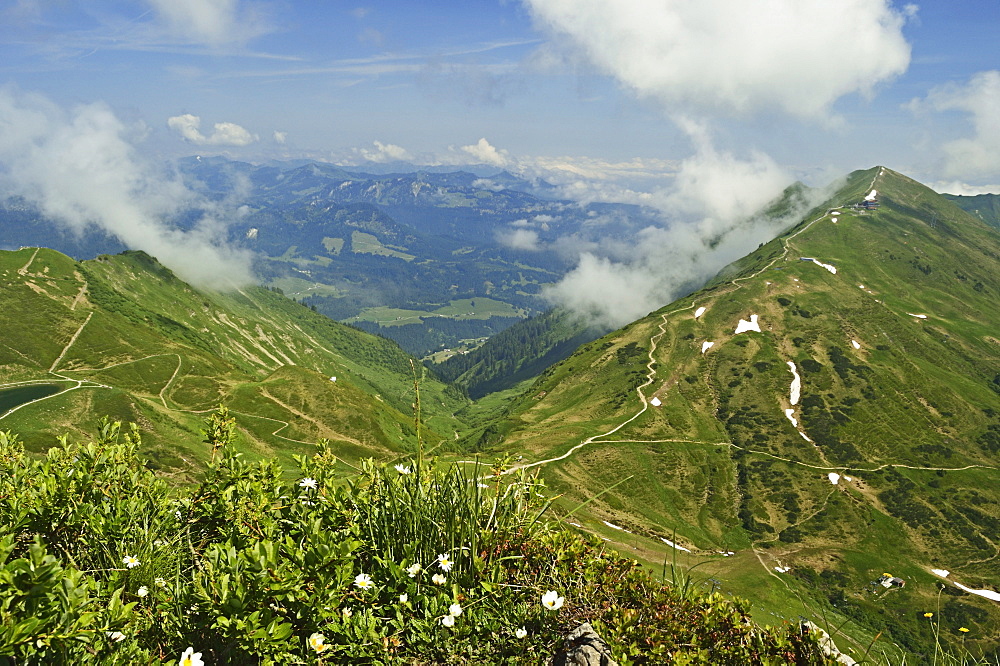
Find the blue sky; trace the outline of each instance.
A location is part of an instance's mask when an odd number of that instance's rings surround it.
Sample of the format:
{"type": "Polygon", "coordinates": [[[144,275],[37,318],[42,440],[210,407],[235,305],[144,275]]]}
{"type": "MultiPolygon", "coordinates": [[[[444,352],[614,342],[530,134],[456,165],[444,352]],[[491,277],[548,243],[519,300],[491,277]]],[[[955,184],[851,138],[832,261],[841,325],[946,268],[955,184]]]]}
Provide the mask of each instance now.
{"type": "MultiPolygon", "coordinates": [[[[972,88],[975,75],[999,67],[1000,2],[926,2],[915,7],[864,0],[817,3],[839,7],[839,37],[809,35],[823,27],[805,17],[813,1],[750,3],[721,0],[699,3],[717,16],[743,4],[757,5],[757,18],[745,19],[749,44],[732,44],[732,33],[693,11],[668,17],[658,7],[690,3],[661,0],[468,0],[347,2],[214,0],[49,2],[22,0],[0,4],[0,81],[22,93],[39,93],[63,108],[105,102],[124,123],[144,125],[143,151],[167,155],[218,152],[245,159],[306,156],[345,163],[402,156],[421,162],[462,162],[481,138],[524,168],[583,159],[587,168],[639,159],[652,172],[669,169],[699,149],[690,132],[678,127],[678,115],[705,124],[713,146],[743,160],[757,150],[796,176],[814,180],[880,162],[929,182],[957,181],[982,186],[1000,182],[1000,160],[963,169],[964,154],[952,142],[979,138],[975,122],[989,127],[991,80],[972,88]],[[632,79],[600,46],[624,49],[636,34],[640,50],[656,43],[659,21],[679,18],[691,24],[661,31],[663,41],[697,35],[706,52],[721,59],[703,74],[707,84],[760,43],[822,44],[820,52],[804,54],[803,71],[819,63],[816,79],[834,77],[842,60],[847,83],[833,90],[802,90],[822,107],[804,111],[763,101],[805,81],[784,82],[800,73],[763,57],[761,78],[745,85],[753,99],[741,108],[726,99],[696,99],[709,93],[685,80],[632,79]],[[850,61],[865,24],[896,16],[899,26],[865,38],[884,42],[864,47],[869,60],[898,60],[881,70],[850,61]],[[246,133],[213,132],[217,122],[246,133]]],[[[677,57],[697,70],[698,48],[677,57]]]]}

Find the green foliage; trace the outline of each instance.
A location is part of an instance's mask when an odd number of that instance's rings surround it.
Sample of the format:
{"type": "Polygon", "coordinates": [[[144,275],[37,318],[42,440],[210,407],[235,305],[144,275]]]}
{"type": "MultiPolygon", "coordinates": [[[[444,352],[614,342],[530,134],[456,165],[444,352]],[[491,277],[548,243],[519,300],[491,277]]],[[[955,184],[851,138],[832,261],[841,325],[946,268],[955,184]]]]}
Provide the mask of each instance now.
{"type": "Polygon", "coordinates": [[[540,663],[577,621],[590,620],[609,641],[622,664],[683,663],[825,663],[814,640],[794,630],[763,630],[748,621],[746,606],[715,596],[703,597],[654,582],[635,564],[554,527],[541,518],[548,504],[540,482],[525,475],[504,475],[476,466],[399,465],[390,469],[367,462],[353,478],[339,477],[329,444],[321,442],[315,456],[299,458],[300,479],[288,483],[274,462],[246,463],[231,445],[236,423],[223,408],[209,418],[204,437],[218,454],[199,486],[174,492],[138,462],[138,430],[105,420],[95,441],[80,445],[64,441],[43,459],[28,458],[14,435],[0,434],[0,664],[171,663],[189,646],[211,663],[270,664],[311,663],[540,663]]]}

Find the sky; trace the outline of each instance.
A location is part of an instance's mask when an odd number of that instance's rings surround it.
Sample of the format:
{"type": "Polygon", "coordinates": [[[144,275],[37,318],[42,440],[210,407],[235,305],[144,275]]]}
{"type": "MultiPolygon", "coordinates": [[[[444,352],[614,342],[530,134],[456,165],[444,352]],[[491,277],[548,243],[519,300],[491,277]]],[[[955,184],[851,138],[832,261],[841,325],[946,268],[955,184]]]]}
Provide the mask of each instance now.
{"type": "MultiPolygon", "coordinates": [[[[643,203],[685,218],[701,239],[717,235],[797,179],[818,187],[856,169],[885,165],[938,189],[954,193],[1000,192],[1000,1],[772,0],[413,0],[86,0],[0,0],[0,193],[24,195],[76,227],[96,222],[122,236],[132,216],[160,220],[192,194],[154,165],[169,157],[214,153],[248,161],[307,158],[354,166],[400,161],[439,165],[488,164],[554,183],[572,200],[643,203]],[[119,222],[103,220],[102,201],[125,198],[119,222]]],[[[224,255],[224,210],[207,210],[197,240],[224,255]]],[[[607,258],[580,256],[593,267],[607,258]]]]}

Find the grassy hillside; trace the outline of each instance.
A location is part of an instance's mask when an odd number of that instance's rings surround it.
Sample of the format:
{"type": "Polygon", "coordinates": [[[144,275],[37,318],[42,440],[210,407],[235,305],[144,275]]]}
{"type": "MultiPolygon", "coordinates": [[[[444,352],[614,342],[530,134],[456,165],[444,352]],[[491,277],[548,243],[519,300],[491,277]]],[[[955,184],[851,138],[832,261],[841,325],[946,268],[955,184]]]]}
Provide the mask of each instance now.
{"type": "Polygon", "coordinates": [[[1000,612],[996,600],[962,591],[954,582],[995,595],[1000,583],[1000,373],[998,244],[995,232],[936,193],[889,169],[855,172],[837,194],[787,233],[730,267],[706,288],[583,348],[545,373],[475,444],[523,459],[520,465],[540,470],[568,508],[592,500],[570,520],[652,563],[676,553],[730,590],[754,597],[760,614],[839,618],[859,649],[879,633],[882,641],[912,655],[927,655],[935,643],[924,612],[939,612],[945,642],[974,644],[988,654],[998,651],[1000,612]],[[886,571],[905,580],[905,588],[871,586],[886,571]],[[874,211],[855,208],[874,188],[881,206],[874,211]],[[741,321],[757,326],[737,334],[741,321]],[[676,552],[664,540],[687,549],[676,552]],[[946,579],[931,569],[950,571],[946,579]]]}
{"type": "MultiPolygon", "coordinates": [[[[0,254],[0,307],[8,323],[0,348],[0,395],[21,385],[54,384],[61,392],[0,415],[0,427],[22,431],[29,451],[49,446],[57,434],[86,432],[100,415],[140,422],[151,432],[145,452],[153,465],[185,474],[199,467],[207,455],[203,447],[191,443],[203,414],[221,403],[246,417],[241,423],[242,446],[248,455],[289,460],[292,453],[311,451],[317,438],[329,438],[346,461],[391,455],[415,444],[413,373],[422,369],[393,343],[337,323],[268,289],[250,288],[224,293],[195,291],[146,254],[131,252],[78,263],[52,250],[29,248],[0,254]]],[[[460,395],[432,378],[422,379],[422,413],[427,441],[453,440],[458,424],[450,415],[466,403],[460,395]]]]}
{"type": "Polygon", "coordinates": [[[1000,228],[1000,194],[985,194],[968,196],[945,194],[944,197],[950,200],[964,210],[976,216],[994,228],[1000,228]]]}

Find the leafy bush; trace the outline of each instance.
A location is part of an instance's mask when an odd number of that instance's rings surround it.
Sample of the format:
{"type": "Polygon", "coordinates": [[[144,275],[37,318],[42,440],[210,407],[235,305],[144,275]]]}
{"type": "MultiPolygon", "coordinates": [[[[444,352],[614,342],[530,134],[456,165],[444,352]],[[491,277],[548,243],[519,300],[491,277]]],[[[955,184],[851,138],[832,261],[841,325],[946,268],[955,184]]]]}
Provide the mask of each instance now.
{"type": "Polygon", "coordinates": [[[581,539],[542,519],[548,505],[541,482],[525,475],[507,475],[475,465],[441,468],[421,460],[389,468],[367,463],[351,478],[337,477],[331,448],[322,441],[315,456],[300,459],[297,479],[289,481],[275,462],[247,463],[230,446],[236,424],[222,408],[208,422],[205,443],[214,453],[205,479],[195,488],[174,489],[143,466],[137,455],[141,440],[137,428],[104,421],[94,443],[62,443],[41,459],[29,458],[11,433],[0,435],[0,663],[31,664],[120,663],[176,663],[182,653],[200,653],[205,663],[258,664],[349,663],[541,663],[579,621],[591,621],[611,645],[620,663],[821,664],[826,660],[813,638],[794,629],[762,629],[750,622],[746,604],[655,582],[634,562],[606,552],[601,542],[581,539]]]}

